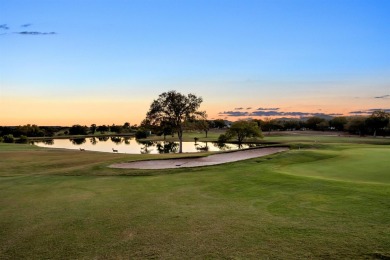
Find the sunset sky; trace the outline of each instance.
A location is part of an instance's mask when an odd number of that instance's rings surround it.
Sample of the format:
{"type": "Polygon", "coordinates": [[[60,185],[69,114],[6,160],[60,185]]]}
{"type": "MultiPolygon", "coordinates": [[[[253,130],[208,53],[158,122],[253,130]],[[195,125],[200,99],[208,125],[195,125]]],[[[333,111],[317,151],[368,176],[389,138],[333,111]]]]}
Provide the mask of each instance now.
{"type": "Polygon", "coordinates": [[[369,113],[374,109],[390,110],[390,0],[253,0],[79,0],[0,0],[0,125],[36,124],[40,125],[105,124],[139,124],[144,117],[152,101],[165,91],[176,90],[184,94],[193,93],[204,98],[201,109],[207,111],[209,119],[224,118],[231,120],[262,116],[303,117],[319,114],[341,115],[356,115],[369,113]]]}

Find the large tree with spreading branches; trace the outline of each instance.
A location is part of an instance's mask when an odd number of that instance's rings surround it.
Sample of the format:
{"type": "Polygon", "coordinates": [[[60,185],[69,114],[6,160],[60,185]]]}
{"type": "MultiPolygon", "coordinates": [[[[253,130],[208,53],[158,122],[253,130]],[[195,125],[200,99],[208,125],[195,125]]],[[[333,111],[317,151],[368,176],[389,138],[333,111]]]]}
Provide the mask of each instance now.
{"type": "Polygon", "coordinates": [[[186,122],[189,121],[206,117],[206,112],[198,110],[203,99],[193,94],[184,95],[178,92],[174,91],[168,91],[170,92],[165,92],[159,95],[157,99],[153,101],[148,112],[147,113],[146,118],[150,123],[152,125],[161,126],[165,124],[168,124],[172,126],[174,131],[177,132],[179,140],[179,153],[182,153],[182,149],[183,131],[185,127],[186,122]]]}

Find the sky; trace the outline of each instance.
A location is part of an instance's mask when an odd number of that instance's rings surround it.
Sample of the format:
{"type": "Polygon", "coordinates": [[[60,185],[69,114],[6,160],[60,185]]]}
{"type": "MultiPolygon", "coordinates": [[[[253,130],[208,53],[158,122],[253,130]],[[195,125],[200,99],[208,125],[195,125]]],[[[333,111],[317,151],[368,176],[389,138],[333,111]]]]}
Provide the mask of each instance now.
{"type": "Polygon", "coordinates": [[[0,0],[0,125],[74,125],[140,123],[153,100],[166,91],[175,90],[184,94],[192,93],[203,98],[201,109],[207,111],[209,119],[227,119],[232,120],[267,117],[305,117],[315,115],[365,115],[377,109],[390,110],[390,0],[162,0],[0,0]]]}

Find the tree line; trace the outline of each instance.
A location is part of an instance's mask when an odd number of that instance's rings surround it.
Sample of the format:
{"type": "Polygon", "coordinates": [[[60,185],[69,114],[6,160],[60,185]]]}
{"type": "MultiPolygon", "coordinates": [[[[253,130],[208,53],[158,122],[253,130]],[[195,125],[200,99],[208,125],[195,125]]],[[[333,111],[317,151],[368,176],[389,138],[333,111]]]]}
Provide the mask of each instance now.
{"type": "Polygon", "coordinates": [[[56,126],[40,126],[32,124],[29,124],[21,126],[0,126],[0,142],[13,143],[13,142],[26,143],[28,138],[37,137],[51,137],[55,136],[80,135],[93,135],[98,133],[103,134],[110,133],[114,133],[119,134],[136,132],[137,126],[132,126],[127,122],[122,125],[101,125],[91,124],[90,126],[75,124],[70,127],[56,126]]]}
{"type": "Polygon", "coordinates": [[[386,136],[390,135],[390,113],[383,111],[374,111],[370,116],[352,116],[344,117],[346,116],[335,117],[328,120],[324,118],[314,116],[310,117],[305,120],[286,120],[266,118],[262,120],[254,119],[264,132],[278,131],[301,130],[330,131],[343,131],[361,136],[368,135],[376,136],[379,135],[386,136]]]}

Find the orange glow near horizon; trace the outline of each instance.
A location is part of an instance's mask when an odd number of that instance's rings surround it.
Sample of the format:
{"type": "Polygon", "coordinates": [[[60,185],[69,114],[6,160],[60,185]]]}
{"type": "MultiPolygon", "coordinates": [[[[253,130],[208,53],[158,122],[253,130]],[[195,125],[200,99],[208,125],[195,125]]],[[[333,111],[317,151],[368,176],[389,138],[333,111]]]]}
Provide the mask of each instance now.
{"type": "MultiPolygon", "coordinates": [[[[66,99],[39,99],[19,98],[15,100],[10,98],[7,99],[3,98],[0,104],[0,110],[3,111],[0,116],[0,125],[6,126],[31,124],[42,125],[53,125],[68,126],[76,124],[87,125],[95,124],[100,125],[104,124],[109,125],[116,124],[121,125],[126,122],[130,122],[131,125],[138,124],[143,120],[149,107],[151,100],[118,100],[90,99],[86,100],[80,99],[76,100],[66,99]]],[[[350,111],[388,106],[388,100],[381,100],[370,98],[363,98],[359,99],[353,98],[348,99],[340,97],[339,98],[327,97],[322,99],[285,97],[277,100],[264,102],[257,101],[256,98],[243,102],[241,100],[230,98],[230,100],[220,100],[216,98],[205,99],[200,109],[206,111],[208,115],[208,119],[227,119],[233,121],[250,117],[255,118],[264,118],[264,116],[248,116],[238,117],[226,116],[219,113],[226,111],[234,111],[235,108],[245,106],[243,111],[254,112],[258,107],[279,108],[278,111],[291,112],[326,113],[324,114],[337,113],[348,116],[350,111]]]]}

